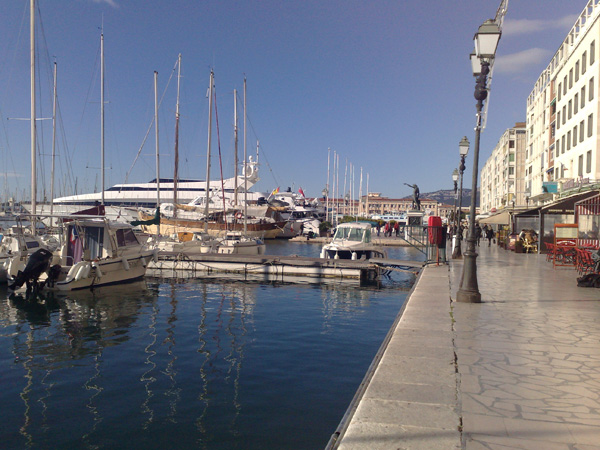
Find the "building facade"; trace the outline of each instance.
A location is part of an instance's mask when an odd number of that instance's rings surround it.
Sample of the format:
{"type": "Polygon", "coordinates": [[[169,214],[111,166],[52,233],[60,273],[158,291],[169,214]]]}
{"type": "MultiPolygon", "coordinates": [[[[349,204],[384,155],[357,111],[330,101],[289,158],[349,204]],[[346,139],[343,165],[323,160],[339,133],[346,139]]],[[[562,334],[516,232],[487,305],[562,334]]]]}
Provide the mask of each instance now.
{"type": "Polygon", "coordinates": [[[598,48],[600,44],[600,0],[590,0],[547,67],[540,76],[527,100],[527,141],[525,155],[525,190],[531,193],[530,197],[533,202],[540,203],[552,200],[554,193],[560,193],[582,184],[592,183],[600,179],[599,152],[599,100],[600,65],[598,61],[598,48]]]}
{"type": "Polygon", "coordinates": [[[519,122],[512,128],[506,130],[501,137],[488,160],[483,164],[480,174],[480,209],[482,213],[493,213],[503,208],[525,206],[531,193],[526,189],[525,180],[526,138],[525,122],[519,122]]]}
{"type": "MultiPolygon", "coordinates": [[[[395,199],[384,197],[379,193],[373,193],[369,192],[367,196],[363,196],[361,200],[362,206],[361,211],[367,211],[367,216],[378,215],[400,214],[412,209],[412,205],[413,201],[412,197],[406,197],[398,199],[395,199]]],[[[420,198],[421,206],[421,210],[424,211],[427,216],[431,215],[438,216],[440,212],[440,203],[436,200],[424,198],[420,198]]]]}

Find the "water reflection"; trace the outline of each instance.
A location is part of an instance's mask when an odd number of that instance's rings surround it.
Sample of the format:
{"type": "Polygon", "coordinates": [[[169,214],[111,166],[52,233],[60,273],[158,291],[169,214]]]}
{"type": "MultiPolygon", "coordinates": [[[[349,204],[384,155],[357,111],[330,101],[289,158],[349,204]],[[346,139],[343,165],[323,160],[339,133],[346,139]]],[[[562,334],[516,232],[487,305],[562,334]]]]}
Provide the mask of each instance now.
{"type": "Polygon", "coordinates": [[[0,377],[9,389],[0,394],[3,406],[13,412],[0,435],[10,448],[32,448],[51,441],[57,449],[83,444],[90,448],[125,446],[132,448],[171,448],[175,432],[180,447],[223,448],[222,442],[231,442],[230,448],[265,448],[274,433],[264,429],[276,424],[284,430],[281,439],[287,439],[302,420],[292,415],[310,417],[314,408],[331,413],[331,424],[317,419],[325,442],[340,418],[331,402],[346,403],[338,398],[345,387],[350,398],[370,359],[366,352],[362,368],[356,358],[350,360],[347,352],[339,352],[339,346],[366,339],[375,351],[402,303],[403,280],[386,287],[359,288],[356,284],[339,283],[299,284],[232,281],[222,278],[217,281],[209,279],[182,282],[157,280],[59,295],[52,293],[35,303],[16,297],[0,302],[0,377]],[[342,377],[331,371],[344,370],[342,377]],[[300,372],[308,365],[309,375],[300,372]],[[320,390],[328,391],[324,401],[320,390]],[[346,355],[335,360],[336,353],[346,355]]]}

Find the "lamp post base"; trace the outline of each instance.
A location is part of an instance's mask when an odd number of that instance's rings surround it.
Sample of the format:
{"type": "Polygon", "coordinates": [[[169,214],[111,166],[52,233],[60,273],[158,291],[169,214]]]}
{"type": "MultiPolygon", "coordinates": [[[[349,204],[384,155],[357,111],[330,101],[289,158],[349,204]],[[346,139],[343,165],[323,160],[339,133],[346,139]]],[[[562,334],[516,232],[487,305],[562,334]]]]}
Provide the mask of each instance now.
{"type": "Polygon", "coordinates": [[[452,254],[452,259],[462,259],[461,243],[461,239],[457,237],[456,240],[454,248],[452,254]]]}
{"type": "Polygon", "coordinates": [[[457,293],[456,300],[457,302],[466,303],[481,303],[481,296],[478,287],[476,268],[477,269],[476,263],[477,253],[474,249],[475,242],[468,239],[467,249],[464,254],[463,274],[459,289],[457,293]]]}

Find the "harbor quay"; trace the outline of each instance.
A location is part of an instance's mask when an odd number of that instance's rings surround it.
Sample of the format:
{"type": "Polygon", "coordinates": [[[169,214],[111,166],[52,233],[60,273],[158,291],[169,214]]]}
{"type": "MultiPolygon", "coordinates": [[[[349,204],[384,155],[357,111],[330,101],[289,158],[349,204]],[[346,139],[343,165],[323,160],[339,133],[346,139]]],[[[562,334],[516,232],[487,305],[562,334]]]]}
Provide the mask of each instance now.
{"type": "Polygon", "coordinates": [[[478,246],[477,275],[482,304],[455,303],[463,266],[462,259],[451,260],[449,265],[429,265],[422,270],[402,310],[396,319],[346,413],[326,448],[345,450],[452,449],[482,450],[487,449],[515,449],[588,450],[600,448],[600,289],[576,287],[577,271],[570,267],[556,267],[542,254],[518,254],[493,246],[478,246]]]}

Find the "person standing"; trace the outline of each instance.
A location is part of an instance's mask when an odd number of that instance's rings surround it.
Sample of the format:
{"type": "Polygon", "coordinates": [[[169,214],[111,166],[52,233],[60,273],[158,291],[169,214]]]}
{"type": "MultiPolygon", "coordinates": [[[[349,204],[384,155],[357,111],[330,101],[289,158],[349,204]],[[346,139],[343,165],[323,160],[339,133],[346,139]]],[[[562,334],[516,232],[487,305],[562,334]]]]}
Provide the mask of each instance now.
{"type": "Polygon", "coordinates": [[[479,246],[482,235],[482,230],[478,222],[476,225],[475,232],[475,234],[477,246],[479,246]]]}
{"type": "Polygon", "coordinates": [[[486,230],[486,237],[488,240],[488,246],[491,246],[491,243],[494,236],[494,232],[491,226],[486,230]]]}

